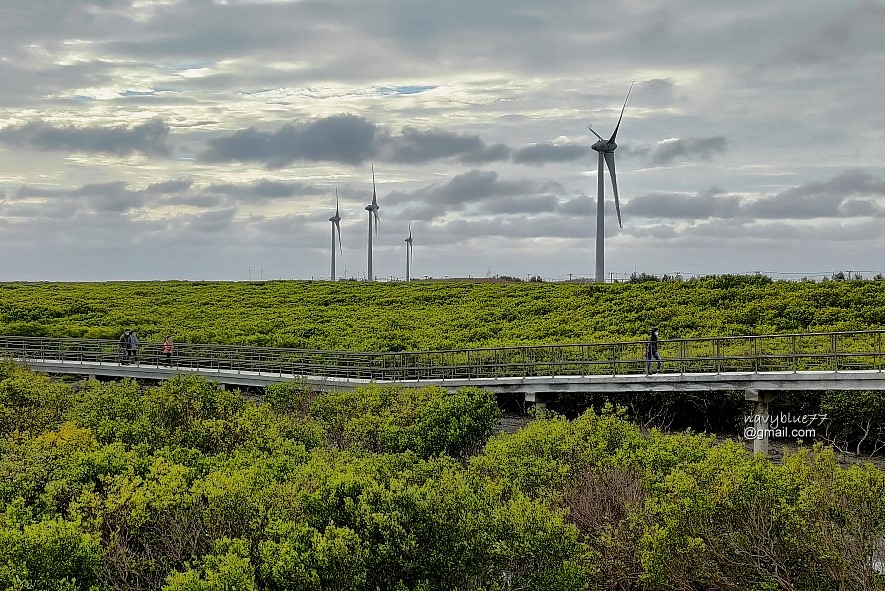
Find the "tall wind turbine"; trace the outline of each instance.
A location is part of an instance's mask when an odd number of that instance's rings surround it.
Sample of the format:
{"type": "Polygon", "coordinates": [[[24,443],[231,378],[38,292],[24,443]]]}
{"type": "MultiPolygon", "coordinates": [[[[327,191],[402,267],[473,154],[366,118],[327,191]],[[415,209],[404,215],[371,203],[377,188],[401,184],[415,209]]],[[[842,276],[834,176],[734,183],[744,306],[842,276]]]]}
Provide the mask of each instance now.
{"type": "Polygon", "coordinates": [[[331,225],[331,281],[336,281],[336,252],[335,248],[336,238],[336,234],[339,250],[343,253],[341,250],[340,229],[340,222],[338,192],[336,187],[336,208],[335,215],[329,218],[331,225]]]}
{"type": "Polygon", "coordinates": [[[407,244],[406,251],[406,281],[409,282],[410,280],[410,267],[412,256],[413,240],[411,232],[410,223],[409,225],[409,234],[408,238],[404,240],[407,244]]]}
{"type": "Polygon", "coordinates": [[[595,131],[589,123],[587,127],[599,140],[590,147],[598,153],[598,178],[596,246],[596,264],[595,271],[596,275],[595,282],[600,283],[605,282],[604,265],[604,163],[608,167],[612,183],[615,203],[619,226],[623,227],[620,213],[614,154],[617,145],[615,141],[623,115],[633,84],[631,83],[617,124],[613,133],[607,141],[595,131]]]}
{"type": "Polygon", "coordinates": [[[368,281],[374,281],[373,266],[373,253],[372,249],[373,227],[373,217],[374,219],[374,231],[377,235],[378,223],[379,219],[378,214],[379,207],[377,203],[377,198],[375,186],[375,181],[374,168],[372,165],[373,189],[372,203],[364,208],[369,212],[368,219],[368,281]]]}

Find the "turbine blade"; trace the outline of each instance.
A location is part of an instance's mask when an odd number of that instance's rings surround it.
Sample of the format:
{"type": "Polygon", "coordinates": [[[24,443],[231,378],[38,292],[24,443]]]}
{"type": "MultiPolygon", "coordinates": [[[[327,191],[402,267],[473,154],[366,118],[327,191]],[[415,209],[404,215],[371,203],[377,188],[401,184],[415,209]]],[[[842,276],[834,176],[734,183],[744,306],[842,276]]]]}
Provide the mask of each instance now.
{"type": "Polygon", "coordinates": [[[623,228],[620,211],[618,190],[616,177],[614,153],[610,152],[603,153],[611,177],[618,221],[621,228],[623,228]]]}
{"type": "Polygon", "coordinates": [[[339,215],[339,200],[338,191],[336,187],[336,217],[340,216],[339,215]]]}
{"type": "Polygon", "coordinates": [[[339,246],[339,250],[343,255],[343,250],[341,245],[340,232],[340,226],[339,222],[335,222],[335,224],[337,231],[337,235],[339,246]]]}
{"type": "Polygon", "coordinates": [[[628,99],[633,86],[636,82],[634,80],[631,84],[630,88],[625,99],[619,119],[615,129],[609,141],[614,143],[619,128],[628,99]]]}
{"type": "Polygon", "coordinates": [[[590,123],[587,123],[587,128],[599,139],[603,141],[604,141],[604,137],[603,139],[592,127],[590,123]]]}
{"type": "Polygon", "coordinates": [[[375,232],[377,235],[378,231],[379,219],[378,210],[374,208],[373,212],[374,216],[374,226],[375,232]]]}
{"type": "Polygon", "coordinates": [[[372,204],[377,206],[376,186],[375,180],[374,165],[372,165],[373,188],[373,199],[372,204]]]}

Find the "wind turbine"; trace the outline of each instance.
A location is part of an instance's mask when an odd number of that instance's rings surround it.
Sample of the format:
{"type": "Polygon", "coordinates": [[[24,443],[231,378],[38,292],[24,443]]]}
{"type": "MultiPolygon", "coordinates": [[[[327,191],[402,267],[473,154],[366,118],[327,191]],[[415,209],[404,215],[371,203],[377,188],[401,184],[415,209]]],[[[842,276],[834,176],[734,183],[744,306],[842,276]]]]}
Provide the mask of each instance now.
{"type": "Polygon", "coordinates": [[[412,257],[413,241],[410,225],[409,223],[409,234],[408,238],[404,240],[407,244],[406,251],[406,281],[409,282],[410,280],[410,265],[412,257]]]}
{"type": "Polygon", "coordinates": [[[374,281],[373,268],[373,253],[372,249],[373,223],[374,216],[374,230],[376,235],[379,221],[378,212],[380,208],[377,203],[377,199],[375,185],[374,167],[372,165],[373,189],[372,203],[364,208],[369,212],[368,217],[368,273],[367,277],[369,282],[374,281]]]}
{"type": "Polygon", "coordinates": [[[627,102],[634,83],[632,83],[625,99],[619,119],[614,131],[610,138],[606,140],[595,131],[589,123],[587,127],[599,140],[590,147],[598,153],[598,186],[596,219],[597,223],[596,238],[596,265],[595,270],[597,283],[605,282],[604,265],[604,163],[608,167],[612,183],[615,203],[619,226],[623,227],[620,213],[614,154],[617,145],[615,141],[627,102]]]}
{"type": "Polygon", "coordinates": [[[340,229],[340,222],[341,218],[339,214],[339,205],[338,192],[336,187],[336,207],[335,216],[328,218],[332,225],[331,230],[331,281],[336,281],[336,253],[335,249],[336,235],[339,248],[339,251],[344,252],[341,250],[340,229]]]}

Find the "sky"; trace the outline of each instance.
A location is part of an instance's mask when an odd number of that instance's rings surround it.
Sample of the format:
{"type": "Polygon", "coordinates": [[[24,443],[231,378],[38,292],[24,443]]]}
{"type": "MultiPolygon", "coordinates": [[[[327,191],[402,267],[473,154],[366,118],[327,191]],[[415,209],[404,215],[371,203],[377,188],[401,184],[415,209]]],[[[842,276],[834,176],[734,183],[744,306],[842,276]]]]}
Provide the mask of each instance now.
{"type": "Polygon", "coordinates": [[[696,275],[761,272],[784,278],[821,277],[838,272],[885,273],[885,49],[885,2],[814,0],[668,0],[550,0],[1,0],[0,19],[0,281],[321,279],[330,276],[331,217],[338,193],[342,218],[338,276],[366,276],[368,213],[374,171],[380,218],[373,267],[379,279],[403,278],[409,227],[414,239],[413,277],[539,276],[553,281],[594,275],[598,159],[589,125],[607,139],[618,120],[628,88],[635,82],[619,128],[615,155],[623,228],[618,227],[609,175],[605,174],[605,269],[610,280],[636,273],[696,275]]]}

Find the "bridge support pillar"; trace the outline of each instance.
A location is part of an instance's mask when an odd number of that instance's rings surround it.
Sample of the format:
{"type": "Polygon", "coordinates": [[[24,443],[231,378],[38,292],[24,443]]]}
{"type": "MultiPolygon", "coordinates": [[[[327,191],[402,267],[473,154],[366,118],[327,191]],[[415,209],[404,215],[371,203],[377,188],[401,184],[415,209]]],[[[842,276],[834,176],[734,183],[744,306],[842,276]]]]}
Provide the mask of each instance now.
{"type": "Polygon", "coordinates": [[[537,394],[533,392],[530,392],[525,394],[524,400],[526,405],[531,404],[533,409],[537,412],[538,411],[546,411],[547,407],[546,400],[542,396],[537,394]]]}
{"type": "Polygon", "coordinates": [[[770,391],[761,391],[753,389],[749,389],[745,391],[745,400],[753,402],[751,412],[752,420],[753,448],[754,454],[761,453],[768,458],[769,446],[769,433],[771,429],[769,418],[769,404],[775,397],[775,393],[770,391]]]}

